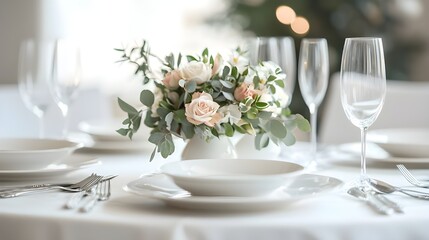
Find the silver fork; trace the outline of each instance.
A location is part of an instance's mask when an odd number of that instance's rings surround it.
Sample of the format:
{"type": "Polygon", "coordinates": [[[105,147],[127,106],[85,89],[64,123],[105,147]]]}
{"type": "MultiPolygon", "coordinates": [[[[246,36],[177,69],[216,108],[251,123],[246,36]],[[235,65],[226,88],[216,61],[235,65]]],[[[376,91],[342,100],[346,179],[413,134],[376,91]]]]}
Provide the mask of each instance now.
{"type": "Polygon", "coordinates": [[[426,184],[417,179],[403,164],[400,164],[396,165],[399,170],[406,180],[413,185],[419,187],[425,188],[429,188],[429,184],[426,184]]]}
{"type": "Polygon", "coordinates": [[[105,201],[109,199],[111,194],[111,191],[110,180],[106,180],[108,181],[102,181],[98,183],[94,194],[89,199],[80,209],[81,212],[89,212],[95,205],[98,201],[105,201]]]}
{"type": "Polygon", "coordinates": [[[75,193],[66,203],[65,206],[65,208],[72,209],[76,208],[78,204],[85,195],[86,194],[103,179],[103,176],[97,176],[97,177],[83,186],[80,192],[75,193]]]}
{"type": "Polygon", "coordinates": [[[0,190],[0,198],[9,198],[21,196],[26,195],[33,193],[48,191],[55,190],[62,190],[66,191],[75,192],[82,191],[82,188],[87,184],[91,182],[97,178],[98,176],[94,173],[79,182],[72,184],[39,184],[20,187],[4,189],[0,190]]]}

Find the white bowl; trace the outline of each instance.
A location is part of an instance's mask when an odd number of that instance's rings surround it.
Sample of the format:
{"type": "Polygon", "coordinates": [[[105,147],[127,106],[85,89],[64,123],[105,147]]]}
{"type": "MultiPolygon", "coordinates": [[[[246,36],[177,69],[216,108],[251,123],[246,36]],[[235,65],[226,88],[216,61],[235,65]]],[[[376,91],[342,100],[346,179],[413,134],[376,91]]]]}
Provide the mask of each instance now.
{"type": "Polygon", "coordinates": [[[188,191],[195,196],[254,196],[267,194],[283,186],[286,187],[293,180],[293,176],[295,176],[303,170],[302,166],[293,163],[280,161],[270,160],[244,159],[198,159],[194,160],[190,160],[168,163],[161,167],[161,171],[168,176],[180,187],[188,191]]]}
{"type": "Polygon", "coordinates": [[[83,144],[64,140],[44,139],[0,139],[0,170],[33,170],[45,168],[51,164],[58,163],[77,149],[83,146],[81,145],[83,144]]]}
{"type": "Polygon", "coordinates": [[[429,129],[407,128],[399,128],[395,129],[387,129],[373,130],[368,132],[367,140],[376,144],[382,148],[391,155],[397,157],[405,157],[416,158],[429,157],[429,129]]]}

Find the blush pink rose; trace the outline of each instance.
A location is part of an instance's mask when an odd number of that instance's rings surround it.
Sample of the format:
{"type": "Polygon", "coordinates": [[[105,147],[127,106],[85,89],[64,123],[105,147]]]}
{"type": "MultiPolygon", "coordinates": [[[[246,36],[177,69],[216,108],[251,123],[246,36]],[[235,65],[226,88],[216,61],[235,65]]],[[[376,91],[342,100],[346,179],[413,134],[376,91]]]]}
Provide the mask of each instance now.
{"type": "Polygon", "coordinates": [[[245,83],[242,83],[241,85],[234,90],[234,96],[237,101],[241,101],[248,97],[254,98],[252,97],[258,93],[259,92],[254,89],[253,85],[245,83]]]}
{"type": "Polygon", "coordinates": [[[222,117],[217,111],[220,107],[218,103],[214,102],[212,97],[210,94],[203,92],[196,92],[192,95],[192,99],[189,104],[185,104],[185,114],[188,121],[193,124],[197,125],[204,124],[210,127],[212,127],[220,121],[222,117]]]}
{"type": "Polygon", "coordinates": [[[166,73],[164,78],[162,81],[165,86],[169,89],[174,90],[178,88],[179,86],[179,80],[181,79],[180,72],[177,70],[173,70],[170,72],[166,73]]]}

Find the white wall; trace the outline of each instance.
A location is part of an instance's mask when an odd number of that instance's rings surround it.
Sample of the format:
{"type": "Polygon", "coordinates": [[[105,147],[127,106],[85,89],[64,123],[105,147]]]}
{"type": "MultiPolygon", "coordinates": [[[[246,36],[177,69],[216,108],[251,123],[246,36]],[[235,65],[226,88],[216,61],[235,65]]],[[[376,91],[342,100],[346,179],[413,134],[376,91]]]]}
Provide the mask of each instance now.
{"type": "Polygon", "coordinates": [[[39,20],[36,13],[38,12],[39,0],[30,1],[28,0],[1,0],[0,3],[0,84],[9,83],[15,83],[17,78],[18,49],[20,40],[35,35],[38,31],[39,20]]]}

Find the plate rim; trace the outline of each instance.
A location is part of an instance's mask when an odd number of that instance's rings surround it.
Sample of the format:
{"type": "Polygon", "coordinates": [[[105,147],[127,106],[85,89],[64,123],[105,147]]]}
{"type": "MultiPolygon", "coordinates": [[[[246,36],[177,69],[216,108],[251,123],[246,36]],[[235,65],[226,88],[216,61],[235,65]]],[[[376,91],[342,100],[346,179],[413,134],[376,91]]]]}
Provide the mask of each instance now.
{"type": "MultiPolygon", "coordinates": [[[[143,179],[147,175],[140,176],[139,178],[132,181],[123,186],[123,191],[139,196],[146,197],[164,202],[167,205],[175,207],[193,209],[202,209],[201,205],[205,204],[208,208],[204,210],[219,210],[228,207],[239,207],[233,210],[240,210],[249,209],[251,206],[260,209],[265,209],[278,208],[300,200],[311,197],[318,196],[325,194],[339,188],[344,185],[344,182],[338,178],[319,174],[312,174],[306,173],[300,175],[303,176],[305,175],[312,176],[322,177],[334,180],[337,183],[328,189],[323,189],[316,193],[313,192],[293,197],[284,190],[285,189],[280,188],[271,194],[266,196],[237,196],[233,197],[223,196],[200,196],[172,197],[162,195],[148,189],[140,192],[129,185],[135,184],[143,179]],[[283,196],[275,196],[278,195],[283,194],[283,196]]],[[[150,178],[153,174],[148,174],[150,178]]],[[[163,175],[161,172],[159,175],[163,175]]]]}

